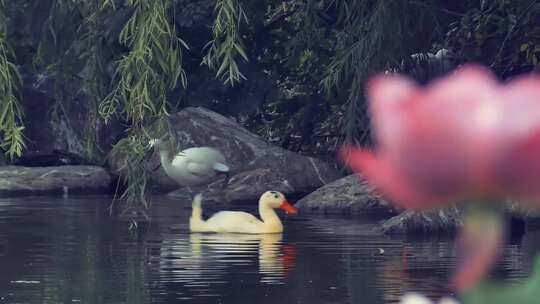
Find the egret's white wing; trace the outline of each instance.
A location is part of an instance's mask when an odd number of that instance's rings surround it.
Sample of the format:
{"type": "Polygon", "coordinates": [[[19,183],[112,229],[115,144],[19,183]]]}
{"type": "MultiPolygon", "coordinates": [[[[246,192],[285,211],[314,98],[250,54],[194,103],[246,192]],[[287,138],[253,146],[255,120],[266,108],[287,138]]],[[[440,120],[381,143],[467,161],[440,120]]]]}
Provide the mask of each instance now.
{"type": "Polygon", "coordinates": [[[187,172],[194,175],[201,176],[206,176],[211,175],[215,172],[213,172],[213,168],[207,164],[195,162],[193,161],[188,161],[186,167],[187,172]]]}
{"type": "Polygon", "coordinates": [[[204,174],[212,174],[212,171],[227,172],[229,171],[229,167],[223,163],[225,162],[223,155],[218,151],[212,148],[206,147],[195,147],[193,148],[189,148],[182,151],[177,154],[172,161],[172,165],[175,167],[186,167],[186,169],[189,173],[197,175],[204,174]]]}
{"type": "Polygon", "coordinates": [[[222,163],[226,162],[224,156],[217,150],[213,148],[207,147],[192,147],[194,148],[189,148],[182,151],[189,159],[200,162],[208,162],[215,163],[217,162],[222,163]]]}
{"type": "Polygon", "coordinates": [[[183,152],[179,152],[173,159],[171,163],[172,166],[176,168],[185,166],[185,164],[188,160],[185,153],[183,152]]]}

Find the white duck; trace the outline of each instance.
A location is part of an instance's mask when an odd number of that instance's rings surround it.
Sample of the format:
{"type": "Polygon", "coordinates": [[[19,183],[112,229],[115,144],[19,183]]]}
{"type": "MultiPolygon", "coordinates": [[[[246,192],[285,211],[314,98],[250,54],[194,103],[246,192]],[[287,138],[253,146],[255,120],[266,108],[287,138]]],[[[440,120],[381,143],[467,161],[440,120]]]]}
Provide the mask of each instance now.
{"type": "Polygon", "coordinates": [[[160,156],[161,165],[168,176],[180,185],[188,187],[207,184],[214,180],[218,174],[222,174],[226,175],[225,183],[228,179],[228,175],[230,171],[229,167],[225,163],[225,158],[218,150],[208,147],[197,147],[189,148],[179,152],[171,159],[169,151],[161,139],[152,139],[149,143],[150,147],[154,147],[158,149],[160,156]]]}
{"type": "Polygon", "coordinates": [[[190,230],[193,232],[219,232],[259,234],[266,233],[279,233],[283,231],[283,226],[274,209],[279,208],[284,210],[288,213],[297,214],[297,209],[288,202],[282,193],[275,191],[267,191],[259,198],[259,212],[261,220],[250,214],[245,212],[235,211],[221,211],[215,214],[206,221],[202,219],[202,211],[201,204],[202,196],[199,194],[194,198],[192,208],[192,214],[190,220],[190,230]]]}

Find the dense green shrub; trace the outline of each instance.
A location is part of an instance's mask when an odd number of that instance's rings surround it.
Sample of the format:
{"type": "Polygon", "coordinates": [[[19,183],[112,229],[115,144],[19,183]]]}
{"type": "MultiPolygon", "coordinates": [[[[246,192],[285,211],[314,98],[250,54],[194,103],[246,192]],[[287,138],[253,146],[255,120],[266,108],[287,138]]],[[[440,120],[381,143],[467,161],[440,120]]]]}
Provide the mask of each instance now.
{"type": "MultiPolygon", "coordinates": [[[[443,47],[449,49],[460,62],[476,61],[492,67],[501,78],[537,69],[540,50],[540,5],[536,1],[514,0],[444,2],[433,0],[395,0],[391,1],[359,0],[278,1],[206,0],[189,1],[183,0],[19,0],[0,3],[0,128],[2,149],[13,157],[22,153],[24,146],[24,118],[19,91],[22,85],[19,71],[54,79],[54,107],[50,115],[65,113],[75,99],[87,102],[86,142],[87,158],[104,158],[97,147],[96,127],[113,118],[126,125],[127,137],[113,148],[113,153],[124,153],[131,164],[141,163],[143,154],[129,152],[136,147],[139,152],[148,137],[144,126],[182,107],[181,98],[189,88],[190,75],[205,65],[222,83],[224,95],[239,88],[246,79],[245,69],[258,69],[266,74],[279,93],[272,96],[245,122],[251,129],[280,145],[307,153],[328,154],[342,141],[369,143],[370,139],[363,91],[364,83],[370,75],[399,67],[414,53],[434,52],[443,47]]],[[[143,201],[146,178],[139,178],[145,169],[132,170],[125,175],[130,201],[143,201]]]]}

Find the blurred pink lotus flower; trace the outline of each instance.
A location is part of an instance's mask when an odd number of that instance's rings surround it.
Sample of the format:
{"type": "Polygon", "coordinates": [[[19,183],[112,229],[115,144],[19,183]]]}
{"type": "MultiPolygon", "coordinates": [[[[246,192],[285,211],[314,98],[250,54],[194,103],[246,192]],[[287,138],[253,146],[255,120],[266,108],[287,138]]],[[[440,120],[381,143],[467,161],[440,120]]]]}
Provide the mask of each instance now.
{"type": "MultiPolygon", "coordinates": [[[[438,207],[445,203],[467,198],[482,202],[509,197],[535,203],[540,208],[540,195],[540,77],[531,75],[518,78],[506,84],[500,84],[488,70],[478,66],[466,66],[450,75],[435,81],[425,88],[420,87],[412,81],[400,75],[379,75],[368,83],[367,90],[374,133],[378,144],[376,152],[353,147],[344,147],[340,155],[352,169],[361,173],[384,195],[393,202],[407,209],[426,209],[438,207]]],[[[504,237],[504,229],[499,217],[479,216],[473,213],[471,218],[466,218],[462,238],[462,260],[453,279],[453,284],[460,292],[471,288],[487,271],[496,259],[504,237]]]]}
{"type": "Polygon", "coordinates": [[[505,84],[499,84],[489,71],[479,66],[466,66],[459,70],[422,88],[407,78],[397,75],[380,75],[369,81],[367,88],[373,128],[378,145],[376,153],[353,147],[344,147],[341,152],[342,159],[354,170],[360,172],[390,200],[405,208],[422,209],[436,207],[446,202],[469,197],[485,200],[505,196],[534,201],[540,200],[540,117],[540,76],[523,76],[505,84]]]}

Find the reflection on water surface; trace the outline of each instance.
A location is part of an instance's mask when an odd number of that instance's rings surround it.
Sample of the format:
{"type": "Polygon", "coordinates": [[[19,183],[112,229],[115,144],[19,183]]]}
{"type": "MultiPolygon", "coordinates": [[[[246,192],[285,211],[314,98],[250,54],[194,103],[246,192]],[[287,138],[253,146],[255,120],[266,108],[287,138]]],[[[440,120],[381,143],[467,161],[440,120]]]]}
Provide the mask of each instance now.
{"type": "MultiPolygon", "coordinates": [[[[165,198],[156,198],[152,207],[152,222],[129,232],[128,223],[106,213],[109,199],[100,197],[66,198],[32,198],[0,199],[0,303],[173,303],[183,300],[189,303],[251,303],[255,300],[260,303],[394,303],[405,291],[419,291],[437,298],[448,293],[446,282],[455,262],[455,253],[452,239],[417,239],[389,238],[373,232],[373,224],[366,220],[333,217],[309,216],[284,217],[285,233],[261,235],[223,234],[189,234],[187,223],[190,211],[184,203],[165,198]]],[[[539,249],[538,233],[533,231],[522,239],[511,242],[505,248],[505,253],[496,270],[497,275],[512,281],[527,276],[531,265],[531,255],[539,249]]]]}

